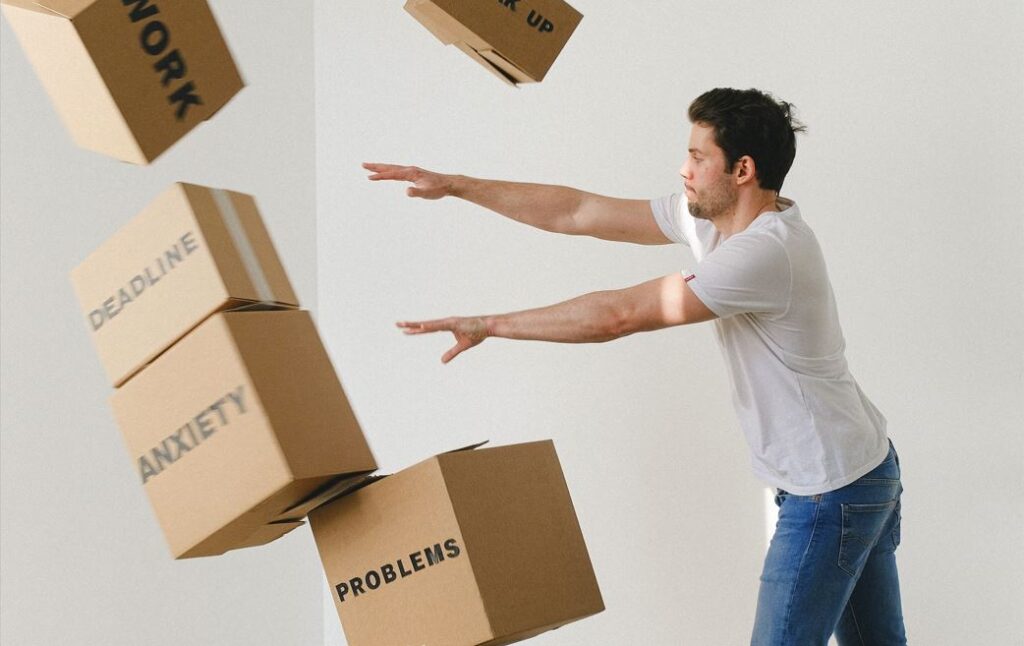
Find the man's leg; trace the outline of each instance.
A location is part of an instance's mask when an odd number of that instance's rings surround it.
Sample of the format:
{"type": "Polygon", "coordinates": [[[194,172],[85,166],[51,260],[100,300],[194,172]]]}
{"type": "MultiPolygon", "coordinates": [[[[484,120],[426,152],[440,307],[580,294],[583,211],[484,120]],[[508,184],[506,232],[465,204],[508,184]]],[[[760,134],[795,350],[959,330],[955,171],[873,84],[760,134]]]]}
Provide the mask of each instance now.
{"type": "Polygon", "coordinates": [[[896,511],[870,555],[836,628],[835,635],[840,646],[902,646],[907,643],[905,633],[895,554],[900,538],[900,510],[898,504],[896,511]]]}
{"type": "MultiPolygon", "coordinates": [[[[898,465],[892,452],[888,459],[859,481],[838,490],[815,496],[797,496],[781,492],[777,499],[780,506],[779,520],[765,561],[752,640],[752,646],[826,646],[842,615],[873,550],[888,528],[893,529],[900,486],[898,465]]],[[[876,577],[876,565],[884,565],[884,559],[872,564],[871,576],[876,577]]],[[[865,594],[876,586],[865,581],[865,594]]]]}
{"type": "Polygon", "coordinates": [[[776,499],[780,507],[779,520],[766,557],[762,574],[751,646],[826,646],[845,603],[845,590],[835,590],[835,583],[842,580],[832,575],[830,585],[826,580],[824,569],[835,563],[838,535],[822,496],[797,496],[781,492],[776,499]]]}

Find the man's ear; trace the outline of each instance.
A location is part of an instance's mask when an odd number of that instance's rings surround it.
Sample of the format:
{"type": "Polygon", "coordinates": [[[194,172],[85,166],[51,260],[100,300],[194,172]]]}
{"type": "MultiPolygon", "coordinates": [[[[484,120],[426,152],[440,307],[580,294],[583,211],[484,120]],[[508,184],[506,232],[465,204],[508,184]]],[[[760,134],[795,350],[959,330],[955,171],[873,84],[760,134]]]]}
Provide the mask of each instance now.
{"type": "Polygon", "coordinates": [[[733,170],[736,175],[737,185],[742,185],[753,180],[756,184],[756,166],[753,158],[748,155],[743,155],[736,163],[733,170]]]}

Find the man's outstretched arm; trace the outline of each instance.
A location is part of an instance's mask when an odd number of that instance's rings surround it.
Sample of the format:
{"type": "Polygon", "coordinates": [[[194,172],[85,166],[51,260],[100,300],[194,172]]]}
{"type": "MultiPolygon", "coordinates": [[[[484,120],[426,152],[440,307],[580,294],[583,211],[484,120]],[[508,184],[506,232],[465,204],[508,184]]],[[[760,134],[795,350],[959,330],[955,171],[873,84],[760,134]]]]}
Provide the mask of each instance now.
{"type": "Polygon", "coordinates": [[[450,330],[457,343],[443,355],[442,362],[447,363],[462,352],[480,343],[488,337],[573,343],[604,342],[639,332],[710,320],[716,317],[693,292],[680,274],[672,274],[625,289],[590,293],[552,306],[506,314],[474,317],[452,317],[429,321],[397,323],[406,334],[420,334],[450,330]]]}
{"type": "Polygon", "coordinates": [[[571,235],[585,235],[607,240],[647,244],[666,244],[671,242],[661,231],[654,220],[648,200],[611,198],[562,186],[480,179],[459,175],[449,175],[431,172],[414,166],[364,163],[363,167],[373,173],[368,178],[373,181],[392,180],[412,182],[406,195],[428,199],[437,199],[448,196],[459,197],[515,220],[546,231],[571,235]]]}

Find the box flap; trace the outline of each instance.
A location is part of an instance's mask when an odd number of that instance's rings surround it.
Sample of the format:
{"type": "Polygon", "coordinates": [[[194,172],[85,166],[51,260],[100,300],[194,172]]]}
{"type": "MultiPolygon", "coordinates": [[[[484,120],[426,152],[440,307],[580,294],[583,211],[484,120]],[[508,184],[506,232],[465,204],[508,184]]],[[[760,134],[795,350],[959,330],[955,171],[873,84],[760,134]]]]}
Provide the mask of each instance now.
{"type": "Polygon", "coordinates": [[[72,19],[89,6],[93,4],[96,0],[2,0],[2,4],[21,8],[42,13],[52,13],[70,19],[72,19]]]}
{"type": "Polygon", "coordinates": [[[383,477],[371,475],[369,471],[359,474],[342,476],[331,480],[304,499],[288,508],[277,517],[278,521],[298,520],[306,516],[310,512],[320,506],[337,498],[351,493],[383,477]]]}
{"type": "Polygon", "coordinates": [[[220,311],[226,312],[256,312],[279,311],[293,311],[301,309],[298,306],[285,304],[264,302],[260,301],[252,301],[240,299],[232,299],[229,306],[220,311]]]}
{"type": "MultiPolygon", "coordinates": [[[[281,521],[302,518],[317,508],[339,499],[387,477],[388,474],[373,475],[370,471],[361,474],[347,475],[332,480],[303,500],[282,512],[277,519],[281,521]]],[[[489,439],[480,442],[440,453],[427,459],[429,461],[440,455],[445,455],[474,450],[488,443],[489,439]]]]}
{"type": "Polygon", "coordinates": [[[478,51],[471,46],[464,42],[456,42],[455,45],[457,47],[504,82],[510,86],[517,87],[518,81],[515,77],[510,75],[503,69],[486,58],[478,51]]]}
{"type": "Polygon", "coordinates": [[[488,50],[478,50],[477,53],[492,65],[500,70],[504,74],[513,79],[516,83],[530,82],[533,80],[526,72],[517,66],[498,52],[494,50],[486,49],[488,50]]]}
{"type": "Polygon", "coordinates": [[[295,529],[305,524],[303,521],[290,521],[278,522],[276,521],[262,526],[246,539],[236,545],[233,549],[254,547],[264,545],[273,541],[281,537],[295,529]]]}
{"type": "Polygon", "coordinates": [[[441,455],[460,452],[465,451],[473,450],[487,444],[490,440],[483,440],[483,441],[473,444],[441,453],[441,455]]]}

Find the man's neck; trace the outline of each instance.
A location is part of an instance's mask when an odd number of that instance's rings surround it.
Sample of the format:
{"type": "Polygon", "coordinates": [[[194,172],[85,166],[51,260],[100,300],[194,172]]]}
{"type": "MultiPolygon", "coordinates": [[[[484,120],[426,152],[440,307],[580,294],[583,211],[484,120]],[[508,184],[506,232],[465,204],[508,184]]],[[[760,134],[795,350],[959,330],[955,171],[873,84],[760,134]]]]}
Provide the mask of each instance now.
{"type": "Polygon", "coordinates": [[[711,221],[724,240],[727,238],[746,229],[760,214],[777,210],[778,194],[774,191],[759,190],[742,194],[737,198],[736,208],[711,221]]]}

